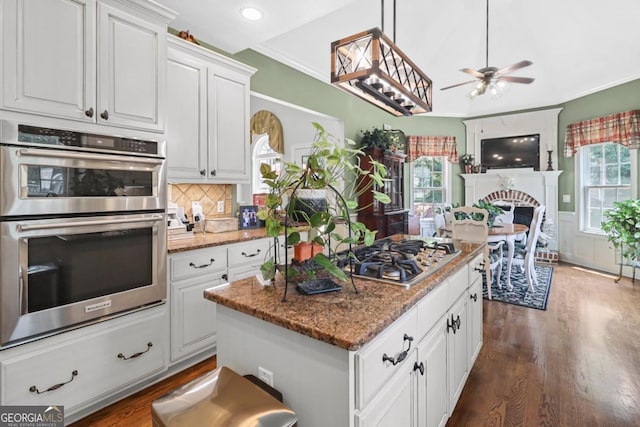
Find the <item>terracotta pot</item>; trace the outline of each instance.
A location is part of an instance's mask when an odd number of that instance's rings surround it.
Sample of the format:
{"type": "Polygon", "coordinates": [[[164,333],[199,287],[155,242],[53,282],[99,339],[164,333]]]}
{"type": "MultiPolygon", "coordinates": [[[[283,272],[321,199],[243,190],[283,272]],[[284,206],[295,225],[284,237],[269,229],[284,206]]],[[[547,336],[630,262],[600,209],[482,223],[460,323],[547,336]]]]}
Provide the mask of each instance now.
{"type": "Polygon", "coordinates": [[[297,261],[301,262],[311,258],[315,255],[323,251],[323,247],[315,242],[300,242],[294,246],[294,257],[297,261]]]}

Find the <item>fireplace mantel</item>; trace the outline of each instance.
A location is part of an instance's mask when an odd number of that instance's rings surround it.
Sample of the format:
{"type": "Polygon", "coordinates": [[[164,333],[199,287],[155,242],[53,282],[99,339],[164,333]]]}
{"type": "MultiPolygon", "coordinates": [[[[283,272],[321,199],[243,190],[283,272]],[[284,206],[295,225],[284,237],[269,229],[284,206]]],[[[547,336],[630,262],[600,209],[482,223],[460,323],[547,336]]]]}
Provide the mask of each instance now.
{"type": "MultiPolygon", "coordinates": [[[[546,221],[550,221],[554,225],[558,225],[558,178],[562,171],[540,171],[509,169],[492,170],[488,173],[474,174],[461,174],[465,181],[465,204],[469,205],[497,191],[514,190],[528,194],[539,203],[546,206],[546,221]]],[[[557,251],[557,233],[549,244],[549,249],[557,251]]]]}

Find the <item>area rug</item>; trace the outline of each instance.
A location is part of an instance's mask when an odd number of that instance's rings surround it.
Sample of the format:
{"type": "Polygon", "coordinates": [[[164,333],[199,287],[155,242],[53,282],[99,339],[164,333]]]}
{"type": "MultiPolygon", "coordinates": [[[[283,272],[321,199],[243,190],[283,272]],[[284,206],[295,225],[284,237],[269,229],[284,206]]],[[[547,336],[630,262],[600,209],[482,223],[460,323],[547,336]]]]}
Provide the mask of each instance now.
{"type": "MultiPolygon", "coordinates": [[[[528,285],[525,275],[515,266],[512,267],[511,280],[513,287],[513,291],[507,291],[506,286],[506,261],[502,268],[501,280],[502,288],[500,289],[495,282],[492,285],[492,300],[542,310],[546,310],[553,272],[553,267],[545,265],[536,265],[535,268],[538,281],[538,285],[533,293],[528,292],[528,285]]],[[[486,288],[483,283],[483,298],[488,299],[486,288]]],[[[483,274],[483,281],[485,276],[483,274]]]]}

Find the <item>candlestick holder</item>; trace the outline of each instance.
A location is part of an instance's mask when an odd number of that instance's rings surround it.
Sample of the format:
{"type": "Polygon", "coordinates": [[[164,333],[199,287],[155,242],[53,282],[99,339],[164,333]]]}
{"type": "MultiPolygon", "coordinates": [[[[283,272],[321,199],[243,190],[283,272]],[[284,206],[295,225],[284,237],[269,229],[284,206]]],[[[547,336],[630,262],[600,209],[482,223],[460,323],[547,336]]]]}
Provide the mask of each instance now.
{"type": "Polygon", "coordinates": [[[547,167],[546,171],[553,171],[552,162],[552,154],[553,150],[547,150],[548,156],[547,167]]]}

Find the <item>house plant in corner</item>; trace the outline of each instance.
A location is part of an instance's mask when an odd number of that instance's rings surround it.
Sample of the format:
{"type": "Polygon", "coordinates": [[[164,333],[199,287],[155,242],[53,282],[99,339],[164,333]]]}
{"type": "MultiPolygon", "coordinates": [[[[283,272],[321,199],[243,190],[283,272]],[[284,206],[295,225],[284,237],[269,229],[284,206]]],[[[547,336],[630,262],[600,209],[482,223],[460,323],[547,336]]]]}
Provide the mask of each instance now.
{"type": "MultiPolygon", "coordinates": [[[[389,197],[375,190],[373,183],[383,187],[386,168],[380,163],[376,162],[372,171],[360,168],[359,158],[365,154],[356,148],[353,141],[346,139],[344,145],[335,137],[324,130],[320,124],[314,122],[316,135],[304,168],[296,163],[283,162],[279,174],[269,164],[261,164],[260,170],[263,181],[270,189],[266,199],[266,206],[258,212],[259,218],[265,222],[267,235],[274,238],[286,232],[287,245],[294,245],[300,242],[300,231],[295,226],[301,226],[308,231],[309,239],[326,250],[313,255],[313,263],[322,271],[342,280],[347,280],[347,275],[338,265],[337,253],[353,244],[362,244],[371,245],[375,238],[375,232],[369,230],[361,223],[352,220],[350,214],[358,208],[357,203],[358,195],[364,191],[372,191],[376,199],[383,203],[389,203],[389,197]],[[372,184],[367,187],[357,186],[358,177],[370,175],[372,184]],[[305,190],[316,191],[312,202],[300,195],[305,190]],[[337,232],[336,225],[343,223],[350,232],[345,234],[337,232]],[[326,191],[325,201],[318,201],[317,191],[326,191]]],[[[265,279],[272,279],[275,275],[278,261],[273,253],[260,268],[265,279]]],[[[285,269],[286,277],[300,277],[301,269],[293,270],[291,265],[278,266],[285,269]]],[[[313,279],[318,269],[305,269],[304,274],[313,279]]]]}
{"type": "Polygon", "coordinates": [[[613,203],[614,207],[605,212],[602,224],[602,229],[607,235],[608,240],[621,255],[621,265],[626,264],[636,266],[640,261],[640,199],[628,199],[628,200],[613,203]]]}

